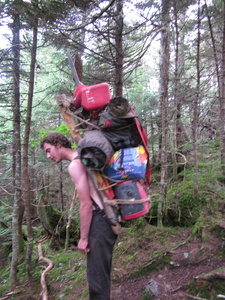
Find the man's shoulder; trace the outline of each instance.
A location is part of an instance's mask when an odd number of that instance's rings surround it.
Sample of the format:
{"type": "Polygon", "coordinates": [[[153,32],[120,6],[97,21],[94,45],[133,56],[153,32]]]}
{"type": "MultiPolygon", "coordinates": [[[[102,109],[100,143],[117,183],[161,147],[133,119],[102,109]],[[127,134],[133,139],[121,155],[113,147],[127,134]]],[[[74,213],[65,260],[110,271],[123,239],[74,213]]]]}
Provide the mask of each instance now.
{"type": "Polygon", "coordinates": [[[68,167],[68,169],[71,169],[75,167],[77,168],[78,167],[82,167],[83,165],[77,153],[74,157],[74,158],[70,163],[68,167]]]}

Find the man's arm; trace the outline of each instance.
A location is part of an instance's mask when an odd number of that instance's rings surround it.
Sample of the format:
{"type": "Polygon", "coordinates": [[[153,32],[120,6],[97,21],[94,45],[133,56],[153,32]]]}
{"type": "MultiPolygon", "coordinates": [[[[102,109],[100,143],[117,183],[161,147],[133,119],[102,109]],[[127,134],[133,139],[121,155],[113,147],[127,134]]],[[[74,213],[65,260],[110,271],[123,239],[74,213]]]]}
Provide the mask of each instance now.
{"type": "Polygon", "coordinates": [[[85,167],[82,164],[80,160],[76,159],[70,163],[68,170],[70,175],[73,182],[76,187],[80,203],[80,239],[78,245],[78,250],[83,253],[85,253],[89,252],[89,249],[87,248],[88,244],[88,237],[91,224],[92,216],[93,205],[92,201],[90,197],[90,193],[87,174],[85,167]]]}

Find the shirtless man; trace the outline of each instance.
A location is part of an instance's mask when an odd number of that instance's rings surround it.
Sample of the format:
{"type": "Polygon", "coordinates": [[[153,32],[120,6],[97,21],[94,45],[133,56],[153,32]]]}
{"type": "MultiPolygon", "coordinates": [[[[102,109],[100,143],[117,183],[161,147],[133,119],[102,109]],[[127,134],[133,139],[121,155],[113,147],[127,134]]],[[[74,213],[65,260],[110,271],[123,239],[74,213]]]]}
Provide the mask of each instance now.
{"type": "Polygon", "coordinates": [[[65,136],[58,132],[54,132],[45,137],[41,142],[41,147],[45,152],[48,158],[58,163],[64,160],[69,161],[68,172],[77,190],[78,196],[80,203],[80,237],[77,248],[82,253],[87,253],[87,276],[89,288],[89,292],[90,300],[110,300],[110,279],[112,260],[112,255],[113,249],[117,236],[112,230],[110,225],[105,215],[101,201],[95,188],[91,180],[88,175],[86,168],[79,159],[77,150],[71,148],[71,143],[65,136]]]}

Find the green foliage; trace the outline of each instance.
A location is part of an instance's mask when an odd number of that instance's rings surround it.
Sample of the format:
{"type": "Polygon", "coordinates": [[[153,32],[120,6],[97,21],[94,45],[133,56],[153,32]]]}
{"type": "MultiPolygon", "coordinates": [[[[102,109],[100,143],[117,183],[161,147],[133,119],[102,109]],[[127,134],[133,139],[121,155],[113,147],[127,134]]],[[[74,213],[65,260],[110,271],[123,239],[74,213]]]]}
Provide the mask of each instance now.
{"type": "MultiPolygon", "coordinates": [[[[186,289],[187,293],[194,297],[197,296],[202,299],[212,299],[212,295],[224,295],[225,293],[224,279],[217,278],[217,276],[214,277],[216,278],[212,278],[208,281],[199,279],[192,281],[192,283],[190,285],[186,286],[186,289]]],[[[216,270],[219,272],[221,272],[221,270],[216,270]]],[[[211,274],[207,274],[205,275],[209,275],[211,274]]]]}
{"type": "Polygon", "coordinates": [[[10,212],[6,207],[2,206],[0,206],[0,213],[1,217],[0,222],[0,260],[2,260],[7,259],[12,247],[12,239],[11,220],[12,216],[11,216],[10,212]]]}
{"type": "Polygon", "coordinates": [[[4,267],[0,268],[0,296],[6,294],[6,293],[11,291],[10,283],[9,280],[10,264],[9,264],[4,267]]]}
{"type": "MultiPolygon", "coordinates": [[[[72,248],[67,251],[58,251],[54,253],[50,252],[49,249],[47,242],[43,247],[45,255],[54,262],[54,267],[49,274],[50,279],[49,283],[60,282],[67,282],[67,285],[62,286],[60,294],[58,295],[56,299],[61,299],[62,295],[66,296],[71,294],[74,290],[74,286],[81,285],[84,281],[86,277],[86,257],[82,255],[79,251],[76,251],[72,248]]],[[[81,299],[83,298],[78,298],[81,299]]]]}
{"type": "MultiPolygon", "coordinates": [[[[64,247],[67,240],[68,245],[77,245],[79,238],[79,217],[77,213],[78,207],[72,211],[66,211],[62,212],[58,210],[50,204],[49,204],[47,200],[48,198],[43,192],[40,197],[40,200],[37,207],[38,216],[40,221],[42,225],[45,230],[56,238],[52,244],[52,246],[59,246],[59,248],[64,247]],[[67,218],[69,213],[72,214],[70,227],[67,232],[66,226],[67,224],[67,218]],[[68,236],[68,241],[67,239],[68,236]]],[[[34,235],[38,236],[38,231],[36,230],[34,235]]],[[[40,228],[39,230],[39,236],[40,234],[40,228]]]]}
{"type": "Polygon", "coordinates": [[[190,167],[180,173],[179,174],[179,181],[173,182],[168,186],[166,203],[164,203],[164,225],[183,226],[192,226],[200,216],[201,211],[203,207],[208,207],[213,204],[215,200],[223,199],[224,190],[224,186],[218,182],[218,166],[214,160],[214,162],[206,160],[199,163],[198,184],[197,188],[198,190],[197,194],[195,195],[194,191],[196,187],[194,180],[194,170],[190,167]]]}
{"type": "MultiPolygon", "coordinates": [[[[52,132],[57,132],[61,133],[66,136],[69,137],[70,137],[70,132],[68,126],[66,124],[62,124],[53,130],[40,130],[39,133],[38,140],[33,141],[29,143],[32,146],[30,147],[35,147],[36,144],[40,142],[43,138],[52,132]]],[[[76,144],[74,143],[72,144],[73,148],[76,148],[76,144]]]]}
{"type": "Polygon", "coordinates": [[[135,234],[137,230],[143,229],[146,225],[146,221],[144,217],[142,217],[135,219],[126,221],[124,225],[124,227],[128,227],[130,228],[130,232],[131,234],[135,234]]]}
{"type": "Polygon", "coordinates": [[[199,297],[206,299],[211,299],[211,294],[212,290],[211,283],[208,282],[203,280],[194,280],[187,289],[188,293],[192,295],[197,295],[199,297]]]}
{"type": "Polygon", "coordinates": [[[142,296],[141,300],[150,300],[154,299],[155,296],[150,294],[148,289],[145,289],[142,295],[142,296]]]}
{"type": "Polygon", "coordinates": [[[157,111],[158,105],[157,97],[153,91],[149,89],[149,69],[147,69],[143,67],[138,67],[134,74],[131,77],[131,82],[128,87],[127,87],[125,96],[129,101],[144,124],[146,124],[146,120],[148,122],[153,119],[157,111]]]}
{"type": "Polygon", "coordinates": [[[200,204],[204,204],[205,200],[198,197],[194,197],[194,187],[193,182],[183,182],[183,184],[174,184],[168,192],[167,199],[164,209],[165,218],[164,219],[164,224],[169,224],[175,226],[189,226],[194,223],[199,213],[200,204]]]}

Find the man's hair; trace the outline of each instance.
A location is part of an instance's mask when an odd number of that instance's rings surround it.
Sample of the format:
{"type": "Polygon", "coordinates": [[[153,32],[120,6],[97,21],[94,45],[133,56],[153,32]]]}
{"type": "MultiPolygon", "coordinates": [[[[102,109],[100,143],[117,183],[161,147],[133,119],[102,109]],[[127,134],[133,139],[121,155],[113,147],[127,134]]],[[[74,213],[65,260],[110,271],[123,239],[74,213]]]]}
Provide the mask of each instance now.
{"type": "Polygon", "coordinates": [[[64,147],[67,148],[71,148],[71,142],[62,134],[57,132],[53,132],[43,138],[40,143],[40,146],[43,150],[44,144],[45,143],[47,143],[51,145],[56,146],[59,144],[64,147]]]}

